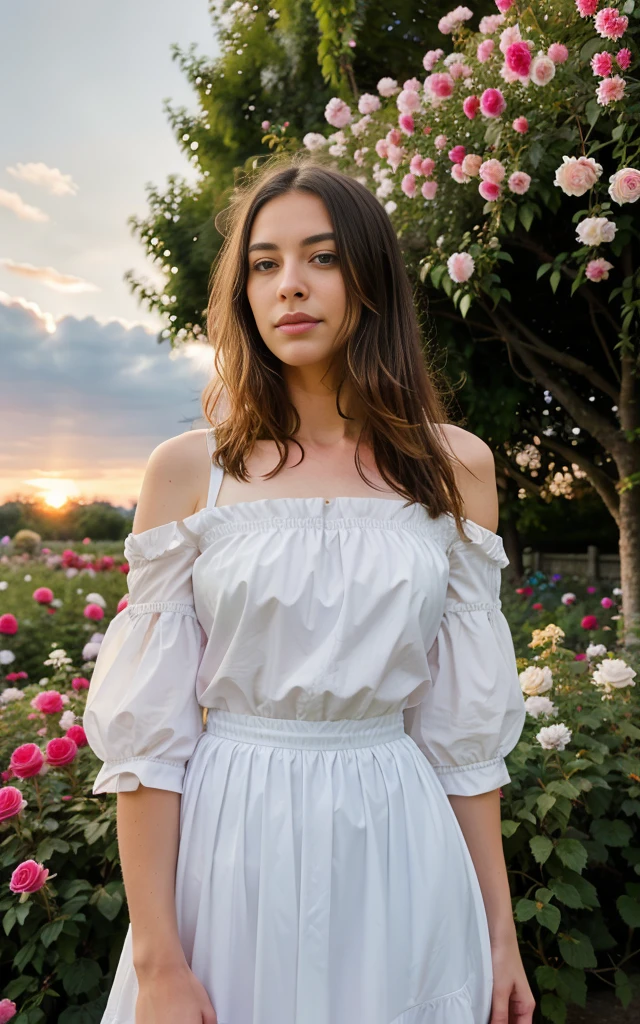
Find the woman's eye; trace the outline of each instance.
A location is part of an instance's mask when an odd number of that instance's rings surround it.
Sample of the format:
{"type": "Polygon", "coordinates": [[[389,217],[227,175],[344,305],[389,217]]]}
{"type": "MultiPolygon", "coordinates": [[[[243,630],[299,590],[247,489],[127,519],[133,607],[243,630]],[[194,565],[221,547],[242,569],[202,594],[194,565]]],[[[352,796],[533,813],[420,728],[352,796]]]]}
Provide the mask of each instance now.
{"type": "MultiPolygon", "coordinates": [[[[332,261],[334,260],[337,261],[337,254],[330,252],[318,254],[313,259],[323,259],[327,257],[332,261]]],[[[330,263],[322,264],[323,265],[331,265],[330,263]]]]}
{"type": "MultiPolygon", "coordinates": [[[[317,254],[311,259],[316,260],[328,261],[320,263],[321,266],[331,266],[333,263],[338,261],[337,254],[332,252],[323,253],[317,254]]],[[[260,271],[266,269],[271,269],[267,266],[265,269],[265,264],[274,264],[274,260],[265,259],[257,261],[254,265],[254,270],[260,271]]]]}

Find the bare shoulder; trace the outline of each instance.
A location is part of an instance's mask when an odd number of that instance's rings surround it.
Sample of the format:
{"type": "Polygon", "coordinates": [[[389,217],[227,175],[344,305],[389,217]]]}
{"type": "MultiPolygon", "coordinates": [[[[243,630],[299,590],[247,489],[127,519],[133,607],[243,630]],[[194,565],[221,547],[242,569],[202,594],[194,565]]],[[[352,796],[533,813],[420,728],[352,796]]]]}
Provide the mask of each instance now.
{"type": "Polygon", "coordinates": [[[184,519],[196,511],[202,494],[207,494],[210,464],[206,441],[206,428],[188,431],[164,441],[154,448],[148,460],[142,483],[132,531],[135,534],[174,521],[184,519]]]}
{"type": "Polygon", "coordinates": [[[453,424],[442,424],[441,429],[446,443],[454,456],[453,466],[457,483],[463,498],[465,517],[494,532],[497,530],[499,509],[494,456],[490,447],[478,436],[453,424]]]}

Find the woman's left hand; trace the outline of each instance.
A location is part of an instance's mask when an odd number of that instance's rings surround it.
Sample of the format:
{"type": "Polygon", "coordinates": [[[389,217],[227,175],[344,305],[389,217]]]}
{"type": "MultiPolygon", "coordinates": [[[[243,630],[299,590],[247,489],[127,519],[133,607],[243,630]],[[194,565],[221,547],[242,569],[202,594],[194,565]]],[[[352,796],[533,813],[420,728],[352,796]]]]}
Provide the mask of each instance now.
{"type": "Polygon", "coordinates": [[[533,1014],[536,1004],[527,979],[516,939],[515,937],[500,941],[492,942],[493,992],[491,1016],[489,1024],[532,1024],[533,1014]]]}

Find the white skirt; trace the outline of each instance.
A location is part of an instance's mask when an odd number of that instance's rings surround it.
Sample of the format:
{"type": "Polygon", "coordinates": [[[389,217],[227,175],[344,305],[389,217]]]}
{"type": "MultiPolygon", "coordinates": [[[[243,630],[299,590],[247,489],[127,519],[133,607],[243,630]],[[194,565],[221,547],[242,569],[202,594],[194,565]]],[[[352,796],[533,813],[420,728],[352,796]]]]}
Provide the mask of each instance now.
{"type": "MultiPolygon", "coordinates": [[[[402,712],[361,720],[318,721],[274,719],[209,710],[205,729],[188,764],[181,803],[180,842],[176,876],[176,906],[180,938],[188,963],[209,994],[220,1024],[444,1024],[489,1024],[493,983],[488,924],[478,879],[458,821],[430,763],[405,731],[402,712]]],[[[101,1024],[134,1024],[137,989],[129,929],[101,1024]]]]}

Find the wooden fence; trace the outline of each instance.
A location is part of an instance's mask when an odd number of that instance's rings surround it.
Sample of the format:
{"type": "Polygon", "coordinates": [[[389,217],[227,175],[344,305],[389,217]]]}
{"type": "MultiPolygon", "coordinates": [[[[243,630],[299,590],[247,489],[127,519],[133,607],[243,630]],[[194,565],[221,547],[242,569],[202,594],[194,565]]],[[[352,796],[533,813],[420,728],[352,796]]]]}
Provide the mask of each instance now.
{"type": "Polygon", "coordinates": [[[601,553],[596,545],[589,545],[586,552],[574,553],[554,553],[535,551],[528,547],[523,550],[523,566],[526,572],[541,571],[547,575],[560,574],[564,579],[576,576],[594,582],[600,581],[620,586],[620,560],[618,554],[601,553]]]}

